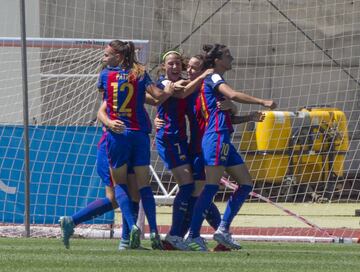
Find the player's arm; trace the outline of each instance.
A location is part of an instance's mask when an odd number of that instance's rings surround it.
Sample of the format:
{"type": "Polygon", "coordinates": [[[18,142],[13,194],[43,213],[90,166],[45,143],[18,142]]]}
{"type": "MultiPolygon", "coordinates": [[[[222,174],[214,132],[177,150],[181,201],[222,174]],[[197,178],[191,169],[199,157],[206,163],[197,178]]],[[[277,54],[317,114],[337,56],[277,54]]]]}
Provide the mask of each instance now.
{"type": "Polygon", "coordinates": [[[188,82],[186,85],[187,86],[182,86],[183,82],[176,82],[175,85],[175,91],[174,96],[178,98],[185,98],[190,95],[195,91],[196,91],[199,86],[200,86],[202,82],[206,77],[208,75],[214,72],[214,70],[212,69],[208,69],[203,72],[203,73],[193,80],[188,82]]]}
{"type": "Polygon", "coordinates": [[[98,119],[101,121],[106,128],[111,130],[116,133],[121,133],[125,130],[125,126],[123,122],[119,120],[113,120],[109,119],[107,114],[106,109],[107,106],[106,101],[103,101],[103,102],[100,107],[97,114],[98,119]]]}
{"type": "Polygon", "coordinates": [[[167,83],[163,91],[157,87],[153,84],[150,84],[146,89],[147,93],[149,93],[152,97],[158,101],[158,105],[162,103],[168,99],[169,97],[173,95],[175,87],[173,82],[172,84],[172,82],[168,84],[167,83]]]}
{"type": "Polygon", "coordinates": [[[152,106],[157,106],[161,104],[160,101],[151,96],[150,94],[146,93],[145,96],[145,103],[152,106]]]}
{"type": "Polygon", "coordinates": [[[251,121],[256,122],[262,122],[265,118],[265,113],[258,111],[256,112],[251,112],[249,115],[239,116],[232,115],[231,118],[231,122],[234,124],[239,124],[249,122],[251,121]]]}
{"type": "Polygon", "coordinates": [[[272,100],[266,100],[251,96],[244,93],[233,90],[230,86],[225,83],[221,83],[217,88],[219,92],[223,94],[226,97],[234,101],[239,103],[250,104],[257,104],[271,109],[275,109],[278,105],[272,100]]]}
{"type": "Polygon", "coordinates": [[[236,104],[231,101],[230,99],[226,98],[224,100],[220,101],[217,102],[217,107],[221,110],[225,111],[229,110],[231,113],[231,122],[234,124],[239,124],[253,121],[254,122],[261,122],[265,119],[265,115],[264,113],[259,111],[253,112],[247,115],[238,116],[237,113],[237,108],[236,104]]]}
{"type": "Polygon", "coordinates": [[[217,102],[217,106],[220,110],[225,111],[229,110],[232,115],[236,115],[238,111],[236,104],[231,101],[230,99],[226,98],[224,100],[220,101],[217,102]]]}

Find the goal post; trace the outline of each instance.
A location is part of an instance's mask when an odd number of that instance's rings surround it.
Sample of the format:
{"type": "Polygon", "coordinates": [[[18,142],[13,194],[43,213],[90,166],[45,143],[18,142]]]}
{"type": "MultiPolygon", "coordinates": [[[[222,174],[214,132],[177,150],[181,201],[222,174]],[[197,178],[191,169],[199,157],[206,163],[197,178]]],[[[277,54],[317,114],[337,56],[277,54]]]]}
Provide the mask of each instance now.
{"type": "MultiPolygon", "coordinates": [[[[108,39],[77,39],[27,38],[29,78],[29,106],[30,124],[29,131],[30,153],[30,223],[36,225],[55,225],[61,215],[70,215],[82,208],[92,201],[100,197],[105,197],[105,190],[96,171],[96,153],[97,143],[101,137],[102,129],[96,122],[96,112],[102,98],[95,89],[104,48],[112,40],[108,39]]],[[[21,60],[19,52],[20,38],[0,37],[0,59],[3,67],[0,71],[0,167],[0,224],[22,224],[25,194],[22,169],[24,164],[23,135],[21,97],[21,60]]],[[[146,64],[148,57],[148,40],[132,40],[135,45],[139,61],[146,64]]],[[[103,224],[113,223],[114,213],[109,213],[94,220],[90,223],[103,224]]]]}

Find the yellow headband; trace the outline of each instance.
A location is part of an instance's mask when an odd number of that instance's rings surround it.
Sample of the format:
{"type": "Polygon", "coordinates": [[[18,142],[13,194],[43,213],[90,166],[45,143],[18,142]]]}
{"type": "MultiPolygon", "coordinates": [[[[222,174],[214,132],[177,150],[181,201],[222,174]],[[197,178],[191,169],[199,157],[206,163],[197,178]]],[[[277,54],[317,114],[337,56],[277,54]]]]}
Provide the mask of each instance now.
{"type": "Polygon", "coordinates": [[[177,52],[179,51],[169,50],[171,51],[167,51],[167,52],[163,54],[162,59],[162,61],[165,61],[165,59],[168,55],[173,54],[175,54],[181,57],[181,53],[177,52]]]}

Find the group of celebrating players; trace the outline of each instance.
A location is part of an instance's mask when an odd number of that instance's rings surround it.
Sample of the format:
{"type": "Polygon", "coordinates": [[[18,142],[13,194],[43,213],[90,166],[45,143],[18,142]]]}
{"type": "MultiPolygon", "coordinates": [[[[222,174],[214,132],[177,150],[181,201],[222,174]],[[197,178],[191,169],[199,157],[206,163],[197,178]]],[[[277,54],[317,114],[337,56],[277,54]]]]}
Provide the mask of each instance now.
{"type": "Polygon", "coordinates": [[[98,112],[98,119],[103,123],[103,135],[98,145],[97,170],[106,187],[106,197],[93,202],[73,215],[60,217],[63,243],[67,249],[76,225],[120,207],[123,218],[122,235],[118,250],[135,249],[141,248],[141,232],[136,223],[140,199],[149,225],[151,245],[153,249],[171,248],[186,251],[207,251],[208,247],[199,232],[205,218],[215,231],[213,237],[224,250],[237,250],[242,247],[233,239],[229,230],[231,223],[252,189],[253,183],[247,167],[231,142],[232,124],[253,121],[263,121],[264,115],[260,112],[254,112],[245,116],[236,116],[237,109],[234,103],[258,104],[273,110],[277,106],[274,101],[257,98],[232,89],[225,81],[223,76],[226,71],[231,70],[233,58],[227,46],[219,44],[203,45],[203,53],[186,60],[180,52],[173,50],[166,52],[162,55],[162,73],[156,83],[153,82],[143,66],[136,59],[134,43],[114,40],[105,47],[103,59],[104,67],[99,76],[98,88],[103,94],[103,102],[98,112]],[[179,187],[173,203],[172,223],[168,234],[161,240],[156,223],[156,204],[149,180],[151,122],[144,106],[146,103],[157,107],[157,116],[154,121],[156,129],[155,141],[159,155],[174,177],[179,187]],[[222,217],[213,200],[225,170],[239,185],[230,197],[222,217]],[[187,135],[187,122],[190,127],[190,136],[187,135]],[[188,76],[183,78],[185,70],[188,76]]]}

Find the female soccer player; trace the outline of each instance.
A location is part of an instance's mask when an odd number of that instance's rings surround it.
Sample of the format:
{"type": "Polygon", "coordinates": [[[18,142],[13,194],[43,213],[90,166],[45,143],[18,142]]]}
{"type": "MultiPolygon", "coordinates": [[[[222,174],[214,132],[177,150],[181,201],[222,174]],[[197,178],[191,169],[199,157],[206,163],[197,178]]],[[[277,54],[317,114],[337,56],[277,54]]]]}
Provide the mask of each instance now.
{"type": "MultiPolygon", "coordinates": [[[[104,198],[95,200],[71,216],[62,216],[59,220],[62,233],[62,240],[66,248],[70,248],[70,239],[74,232],[74,228],[78,225],[89,220],[93,219],[119,207],[115,199],[114,184],[111,177],[110,171],[110,167],[106,150],[106,128],[102,127],[103,134],[98,143],[97,148],[97,159],[96,166],[97,172],[100,177],[102,182],[105,186],[105,191],[106,197],[104,198]]],[[[133,168],[128,166],[128,183],[127,183],[132,202],[134,221],[136,221],[139,208],[139,194],[137,188],[135,176],[133,168]]],[[[123,215],[122,233],[119,250],[127,249],[129,245],[129,237],[130,231],[123,215]]],[[[103,59],[102,69],[106,68],[107,64],[107,59],[103,59]]],[[[151,98],[147,93],[146,100],[147,103],[153,103],[151,98]]],[[[102,95],[102,99],[105,100],[104,91],[100,86],[99,91],[102,95]]]]}
{"type": "MultiPolygon", "coordinates": [[[[198,106],[200,81],[203,80],[208,72],[203,74],[204,71],[203,66],[203,59],[200,54],[190,58],[186,68],[189,80],[183,82],[187,83],[192,80],[197,80],[199,83],[195,90],[192,94],[188,95],[188,93],[182,92],[177,92],[172,96],[185,99],[186,103],[186,109],[185,113],[187,117],[190,128],[190,140],[188,146],[188,156],[192,171],[193,177],[195,181],[195,187],[191,197],[189,198],[188,207],[181,231],[181,237],[184,237],[188,229],[191,218],[193,208],[198,196],[201,191],[205,181],[205,176],[203,160],[201,148],[201,141],[204,130],[204,124],[201,110],[198,106]]],[[[211,226],[216,227],[220,222],[220,214],[216,206],[213,203],[205,212],[207,220],[211,226]]],[[[178,85],[183,83],[178,81],[178,85]]]]}
{"type": "Polygon", "coordinates": [[[228,48],[224,44],[204,45],[205,56],[205,60],[204,64],[205,68],[213,68],[214,72],[206,77],[201,88],[201,105],[205,120],[205,132],[202,141],[202,149],[205,163],[206,183],[195,205],[187,243],[192,250],[203,251],[207,250],[206,245],[200,235],[200,230],[203,220],[203,213],[208,208],[219,188],[218,184],[225,170],[231,175],[240,186],[238,190],[233,193],[229,200],[223,217],[219,226],[214,235],[214,240],[223,245],[232,249],[238,249],[241,247],[232,239],[229,229],[231,222],[252,189],[253,184],[248,170],[242,159],[230,141],[230,135],[233,130],[231,123],[231,118],[228,111],[223,111],[217,106],[217,102],[227,98],[239,103],[254,104],[258,104],[273,109],[277,106],[272,100],[265,100],[253,97],[234,90],[226,83],[222,76],[226,71],[230,70],[233,59],[228,48]]]}
{"type": "Polygon", "coordinates": [[[127,177],[127,168],[129,161],[133,165],[138,186],[145,213],[150,227],[150,237],[153,249],[161,249],[162,247],[156,224],[156,210],[154,197],[149,182],[150,146],[149,134],[151,130],[151,124],[147,113],[144,107],[145,94],[148,93],[158,100],[163,101],[172,95],[174,88],[173,84],[168,84],[163,92],[156,88],[143,66],[138,63],[135,57],[135,48],[133,43],[114,40],[104,50],[104,59],[108,65],[100,74],[99,86],[105,91],[105,101],[99,109],[98,117],[108,129],[106,136],[107,148],[111,169],[111,174],[115,183],[115,198],[124,215],[126,222],[131,230],[129,246],[137,249],[140,245],[140,229],[136,226],[133,218],[130,199],[126,183],[127,177]]]}
{"type": "MultiPolygon", "coordinates": [[[[203,159],[201,143],[205,130],[205,120],[202,112],[200,90],[201,84],[198,85],[196,91],[188,96],[187,95],[188,107],[187,115],[190,125],[190,132],[189,155],[191,159],[193,173],[195,181],[195,189],[189,204],[187,219],[190,225],[193,206],[201,192],[205,183],[204,159],[203,159]]],[[[230,110],[233,125],[250,121],[261,122],[265,116],[260,112],[254,112],[244,116],[234,116],[237,112],[236,105],[232,103],[228,98],[217,102],[217,106],[220,110],[225,111],[230,110]]],[[[190,82],[198,79],[199,83],[200,83],[199,78],[204,78],[209,72],[208,70],[204,75],[204,55],[196,55],[191,57],[188,63],[187,71],[190,82]]],[[[220,224],[221,216],[219,211],[215,204],[212,201],[210,205],[205,211],[206,217],[205,217],[209,224],[216,230],[220,224]]],[[[181,97],[186,96],[189,91],[183,90],[181,97]]],[[[179,96],[179,92],[174,95],[179,96]]]]}
{"type": "MultiPolygon", "coordinates": [[[[186,121],[185,117],[187,108],[187,100],[171,97],[158,107],[157,118],[164,120],[164,125],[157,129],[156,138],[156,144],[159,155],[164,162],[166,167],[171,171],[179,187],[179,191],[175,197],[173,205],[172,224],[169,232],[164,239],[175,248],[181,250],[187,250],[187,247],[183,240],[181,227],[184,219],[185,213],[188,207],[188,203],[194,188],[194,181],[192,175],[191,167],[188,155],[188,148],[186,130],[186,121]]],[[[164,89],[167,84],[180,80],[184,69],[183,57],[178,51],[169,51],[163,54],[162,61],[162,66],[166,74],[158,79],[157,85],[160,89],[164,89]]]]}

